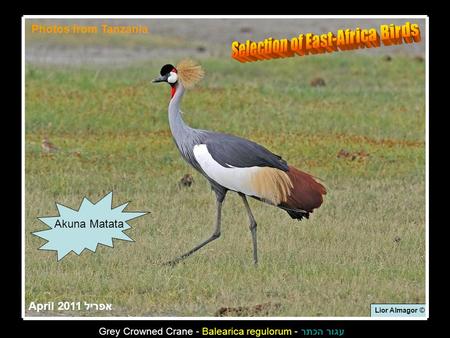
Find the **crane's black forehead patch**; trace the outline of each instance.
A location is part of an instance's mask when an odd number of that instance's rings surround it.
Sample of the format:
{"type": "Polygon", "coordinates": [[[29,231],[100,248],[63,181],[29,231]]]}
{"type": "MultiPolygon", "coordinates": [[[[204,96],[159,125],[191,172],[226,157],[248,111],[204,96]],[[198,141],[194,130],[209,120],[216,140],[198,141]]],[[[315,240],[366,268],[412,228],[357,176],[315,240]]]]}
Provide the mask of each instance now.
{"type": "Polygon", "coordinates": [[[172,71],[175,67],[174,66],[170,64],[167,64],[163,66],[160,71],[160,75],[162,75],[162,76],[167,74],[172,71]]]}

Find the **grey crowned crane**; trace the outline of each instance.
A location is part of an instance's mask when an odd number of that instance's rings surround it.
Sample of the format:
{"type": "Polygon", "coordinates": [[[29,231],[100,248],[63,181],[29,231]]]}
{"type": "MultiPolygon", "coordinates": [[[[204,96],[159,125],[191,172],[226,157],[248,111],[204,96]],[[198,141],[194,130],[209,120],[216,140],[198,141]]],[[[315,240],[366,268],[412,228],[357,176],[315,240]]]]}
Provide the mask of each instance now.
{"type": "Polygon", "coordinates": [[[216,217],[213,234],[207,239],[196,246],[191,250],[167,263],[172,266],[184,259],[220,236],[221,230],[221,216],[222,204],[228,191],[237,192],[241,197],[248,215],[253,246],[253,260],[256,265],[258,261],[257,250],[257,225],[247,200],[248,196],[285,210],[291,218],[299,220],[309,218],[309,214],[315,209],[321,206],[326,189],[309,174],[301,171],[290,165],[279,156],[274,154],[261,145],[245,139],[227,134],[191,128],[183,121],[180,109],[180,104],[187,88],[191,87],[203,77],[204,73],[200,66],[189,60],[183,60],[175,67],[169,64],[163,65],[159,77],[153,80],[154,83],[167,82],[171,87],[171,98],[168,109],[169,124],[176,145],[182,157],[208,180],[216,196],[216,217]]]}

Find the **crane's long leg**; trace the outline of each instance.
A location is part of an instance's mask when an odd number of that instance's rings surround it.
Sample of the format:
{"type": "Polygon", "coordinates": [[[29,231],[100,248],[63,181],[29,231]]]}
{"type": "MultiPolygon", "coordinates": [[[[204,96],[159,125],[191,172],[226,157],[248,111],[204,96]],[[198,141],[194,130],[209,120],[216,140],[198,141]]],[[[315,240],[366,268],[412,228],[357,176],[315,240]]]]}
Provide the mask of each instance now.
{"type": "Polygon", "coordinates": [[[257,224],[255,220],[251,210],[245,194],[239,193],[243,201],[246,208],[249,219],[250,225],[250,229],[252,237],[253,247],[253,257],[254,263],[256,266],[258,262],[257,249],[257,224]]]}
{"type": "Polygon", "coordinates": [[[178,257],[172,260],[165,263],[163,264],[165,265],[169,265],[173,266],[194,253],[210,242],[220,237],[221,221],[221,219],[222,201],[217,200],[216,203],[217,208],[216,210],[216,214],[215,229],[212,235],[206,240],[202,242],[189,251],[178,257]]]}

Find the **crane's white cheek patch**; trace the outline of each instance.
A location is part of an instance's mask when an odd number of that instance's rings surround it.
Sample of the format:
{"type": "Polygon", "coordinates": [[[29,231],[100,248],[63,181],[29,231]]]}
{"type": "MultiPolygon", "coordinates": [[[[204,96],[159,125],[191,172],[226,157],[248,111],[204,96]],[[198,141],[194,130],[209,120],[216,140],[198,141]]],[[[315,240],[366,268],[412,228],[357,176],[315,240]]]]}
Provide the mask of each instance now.
{"type": "Polygon", "coordinates": [[[178,78],[178,75],[174,72],[170,72],[170,76],[168,77],[167,81],[172,84],[176,82],[177,82],[178,78]]]}
{"type": "Polygon", "coordinates": [[[228,168],[224,167],[213,159],[205,144],[201,144],[199,145],[195,145],[193,150],[194,156],[204,172],[212,179],[221,185],[231,190],[241,192],[247,195],[260,197],[252,186],[252,176],[262,168],[258,167],[238,168],[234,167],[228,168]]]}

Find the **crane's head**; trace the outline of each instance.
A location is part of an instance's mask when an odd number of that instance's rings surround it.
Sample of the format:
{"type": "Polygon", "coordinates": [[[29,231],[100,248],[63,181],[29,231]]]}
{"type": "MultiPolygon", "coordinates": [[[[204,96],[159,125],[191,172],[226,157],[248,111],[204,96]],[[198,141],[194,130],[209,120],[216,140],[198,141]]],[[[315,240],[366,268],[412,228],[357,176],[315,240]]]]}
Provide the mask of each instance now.
{"type": "Polygon", "coordinates": [[[174,96],[180,80],[184,87],[192,87],[204,76],[204,72],[201,67],[191,60],[182,60],[176,67],[170,64],[167,64],[162,67],[160,71],[160,76],[156,78],[151,82],[155,83],[162,82],[168,82],[171,86],[171,93],[172,97],[174,96]]]}
{"type": "Polygon", "coordinates": [[[166,64],[161,68],[160,72],[160,76],[156,78],[151,82],[155,83],[162,82],[168,82],[172,87],[178,80],[178,72],[176,68],[172,65],[170,64],[166,64]]]}

